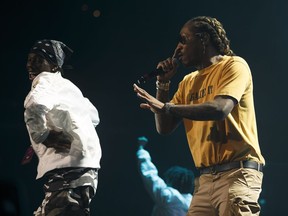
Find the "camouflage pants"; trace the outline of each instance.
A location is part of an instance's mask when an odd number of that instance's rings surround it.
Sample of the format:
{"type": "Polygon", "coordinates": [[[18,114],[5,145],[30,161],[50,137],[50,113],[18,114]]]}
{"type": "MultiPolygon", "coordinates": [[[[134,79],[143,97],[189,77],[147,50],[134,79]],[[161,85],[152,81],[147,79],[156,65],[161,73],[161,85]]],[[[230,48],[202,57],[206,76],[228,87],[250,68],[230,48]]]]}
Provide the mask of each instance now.
{"type": "Polygon", "coordinates": [[[55,173],[51,176],[45,185],[44,184],[45,197],[42,203],[38,209],[34,212],[34,216],[90,216],[90,210],[89,205],[91,201],[95,194],[98,181],[97,171],[91,170],[84,173],[71,173],[71,171],[59,174],[59,171],[55,176],[55,173]],[[64,177],[68,174],[69,176],[68,180],[64,177]],[[71,180],[73,175],[75,176],[74,180],[71,180]],[[55,186],[60,187],[56,190],[55,186]],[[64,182],[63,184],[59,184],[59,182],[64,182]],[[61,178],[58,177],[61,176],[61,178]],[[65,179],[65,181],[62,180],[65,179]],[[89,181],[86,180],[89,179],[89,181]]]}

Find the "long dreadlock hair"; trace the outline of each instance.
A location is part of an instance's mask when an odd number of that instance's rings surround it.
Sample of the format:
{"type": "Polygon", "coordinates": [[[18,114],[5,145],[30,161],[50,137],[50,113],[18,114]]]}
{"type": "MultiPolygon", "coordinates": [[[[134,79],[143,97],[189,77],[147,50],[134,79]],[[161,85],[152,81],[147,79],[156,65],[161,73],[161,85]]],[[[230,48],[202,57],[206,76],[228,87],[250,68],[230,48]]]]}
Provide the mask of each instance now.
{"type": "Polygon", "coordinates": [[[188,24],[198,33],[202,33],[205,32],[209,34],[210,35],[210,39],[212,43],[219,52],[222,55],[226,55],[231,56],[235,55],[233,51],[230,48],[230,42],[226,35],[226,31],[224,29],[222,24],[215,18],[210,17],[206,16],[199,16],[189,20],[187,23],[188,24]]]}
{"type": "Polygon", "coordinates": [[[183,167],[177,166],[172,166],[163,174],[163,178],[167,185],[176,189],[181,193],[193,193],[194,187],[194,175],[193,171],[187,169],[183,167]]]}

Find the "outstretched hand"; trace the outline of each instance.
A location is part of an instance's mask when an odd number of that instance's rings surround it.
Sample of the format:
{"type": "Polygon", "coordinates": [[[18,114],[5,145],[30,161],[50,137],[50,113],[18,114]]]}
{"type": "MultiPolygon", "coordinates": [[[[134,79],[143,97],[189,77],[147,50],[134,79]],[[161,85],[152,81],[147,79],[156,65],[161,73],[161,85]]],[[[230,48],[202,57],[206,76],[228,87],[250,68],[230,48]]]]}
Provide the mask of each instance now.
{"type": "Polygon", "coordinates": [[[153,112],[157,114],[157,113],[161,113],[163,112],[163,108],[165,104],[158,100],[154,97],[152,96],[143,89],[138,86],[135,84],[133,84],[134,91],[136,92],[138,97],[147,103],[142,103],[141,102],[140,107],[144,109],[149,109],[153,112]]]}
{"type": "Polygon", "coordinates": [[[144,148],[148,142],[148,139],[144,136],[139,137],[137,138],[139,146],[139,148],[144,148]]]}

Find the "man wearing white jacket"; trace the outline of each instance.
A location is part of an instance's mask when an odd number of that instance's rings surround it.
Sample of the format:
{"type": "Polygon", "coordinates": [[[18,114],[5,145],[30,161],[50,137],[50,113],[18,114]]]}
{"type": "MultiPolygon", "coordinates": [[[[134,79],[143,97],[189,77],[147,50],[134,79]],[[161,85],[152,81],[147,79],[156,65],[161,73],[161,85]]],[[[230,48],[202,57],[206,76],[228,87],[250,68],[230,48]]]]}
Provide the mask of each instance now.
{"type": "Polygon", "coordinates": [[[88,99],[84,97],[78,87],[74,85],[71,81],[62,77],[63,67],[73,51],[63,43],[59,41],[45,39],[36,42],[28,54],[27,68],[32,85],[31,90],[26,97],[24,104],[25,109],[24,118],[31,141],[31,145],[39,160],[38,167],[38,173],[36,179],[45,178],[44,190],[45,192],[45,197],[41,205],[33,214],[37,216],[52,215],[75,215],[79,216],[90,215],[90,210],[89,205],[96,192],[98,181],[98,169],[100,168],[101,148],[98,136],[95,128],[99,122],[98,111],[88,99]]]}

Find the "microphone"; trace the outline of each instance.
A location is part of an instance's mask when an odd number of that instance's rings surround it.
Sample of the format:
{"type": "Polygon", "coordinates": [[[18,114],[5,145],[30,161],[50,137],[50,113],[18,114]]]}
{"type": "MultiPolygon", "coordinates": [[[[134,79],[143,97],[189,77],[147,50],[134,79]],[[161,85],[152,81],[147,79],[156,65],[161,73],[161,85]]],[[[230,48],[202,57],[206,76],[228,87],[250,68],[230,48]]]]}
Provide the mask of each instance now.
{"type": "MultiPolygon", "coordinates": [[[[163,71],[163,69],[162,68],[158,68],[151,72],[143,75],[137,80],[138,84],[142,84],[147,82],[149,80],[159,75],[165,74],[167,72],[163,71]]],[[[174,62],[172,63],[178,63],[178,59],[174,57],[173,57],[172,61],[174,62]]]]}
{"type": "Polygon", "coordinates": [[[137,80],[138,84],[142,84],[147,82],[149,80],[159,75],[161,75],[165,73],[162,68],[158,68],[160,69],[157,69],[149,73],[143,75],[137,80]]]}

